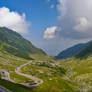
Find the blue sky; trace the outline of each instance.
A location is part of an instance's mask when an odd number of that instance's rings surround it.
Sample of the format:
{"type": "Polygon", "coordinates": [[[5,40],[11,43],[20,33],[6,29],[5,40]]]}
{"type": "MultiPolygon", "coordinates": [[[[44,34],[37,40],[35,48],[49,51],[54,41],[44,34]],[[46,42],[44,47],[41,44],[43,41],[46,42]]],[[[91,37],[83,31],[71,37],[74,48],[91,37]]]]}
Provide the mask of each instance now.
{"type": "MultiPolygon", "coordinates": [[[[0,0],[0,17],[1,17],[0,21],[0,26],[5,26],[15,30],[21,34],[27,39],[29,40],[36,46],[43,49],[45,51],[50,55],[55,55],[64,49],[65,49],[73,45],[78,43],[87,41],[91,39],[92,38],[92,34],[90,30],[91,29],[92,29],[90,26],[91,22],[91,16],[89,16],[86,14],[92,15],[88,8],[88,5],[91,6],[92,1],[83,0],[85,1],[83,2],[79,0],[74,0],[76,1],[71,0],[67,1],[68,0],[0,0]],[[83,9],[90,12],[85,12],[85,10],[82,14],[83,9]],[[25,30],[29,32],[25,33],[22,33],[22,31],[25,32],[25,30]],[[7,21],[9,25],[6,24],[7,21]],[[85,7],[85,9],[81,8],[84,7],[85,7]],[[29,23],[30,21],[30,25],[29,27],[29,23]],[[87,29],[88,30],[87,33],[86,32],[87,29]],[[82,3],[82,5],[79,4],[82,3]],[[6,21],[4,20],[5,18],[6,20],[6,21]],[[12,22],[12,26],[11,24],[12,22]],[[86,30],[84,30],[85,28],[86,30]],[[77,16],[79,17],[76,17],[77,16]]],[[[90,7],[90,11],[92,8],[92,7],[90,7]]]]}
{"type": "Polygon", "coordinates": [[[46,0],[1,0],[0,3],[0,7],[3,7],[4,6],[8,8],[12,11],[15,11],[19,13],[20,14],[25,13],[26,15],[26,20],[30,22],[31,22],[31,27],[29,29],[29,33],[27,34],[23,34],[23,36],[30,40],[31,42],[32,40],[32,43],[39,47],[43,47],[40,45],[38,45],[43,43],[43,34],[45,29],[50,26],[56,25],[57,21],[57,13],[58,15],[56,8],[56,2],[57,4],[56,0],[54,0],[50,2],[49,2],[46,0]],[[54,9],[52,9],[49,7],[53,4],[55,5],[54,9]]]}

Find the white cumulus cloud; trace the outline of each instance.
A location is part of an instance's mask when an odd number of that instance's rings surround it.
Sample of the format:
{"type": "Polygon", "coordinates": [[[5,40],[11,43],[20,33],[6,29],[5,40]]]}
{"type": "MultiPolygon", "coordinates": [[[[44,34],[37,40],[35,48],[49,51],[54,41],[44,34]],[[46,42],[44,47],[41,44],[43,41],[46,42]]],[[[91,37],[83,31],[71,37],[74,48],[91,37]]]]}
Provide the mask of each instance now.
{"type": "Polygon", "coordinates": [[[53,26],[48,28],[47,28],[44,33],[44,39],[52,39],[56,37],[55,34],[57,30],[57,26],[53,26]]]}
{"type": "Polygon", "coordinates": [[[58,31],[60,32],[60,35],[61,37],[65,37],[75,39],[81,39],[79,40],[84,39],[91,39],[92,37],[92,0],[58,0],[58,3],[57,8],[59,12],[59,29],[62,29],[58,31]]]}
{"type": "Polygon", "coordinates": [[[21,16],[19,13],[12,11],[9,10],[9,8],[3,7],[1,8],[0,9],[0,27],[6,27],[20,33],[27,33],[28,32],[28,28],[30,25],[30,23],[26,21],[25,17],[26,18],[25,13],[24,12],[21,16]]]}
{"type": "Polygon", "coordinates": [[[75,25],[74,29],[80,32],[87,32],[88,27],[91,26],[91,25],[87,19],[88,18],[82,17],[81,18],[77,20],[77,25],[75,25]]]}

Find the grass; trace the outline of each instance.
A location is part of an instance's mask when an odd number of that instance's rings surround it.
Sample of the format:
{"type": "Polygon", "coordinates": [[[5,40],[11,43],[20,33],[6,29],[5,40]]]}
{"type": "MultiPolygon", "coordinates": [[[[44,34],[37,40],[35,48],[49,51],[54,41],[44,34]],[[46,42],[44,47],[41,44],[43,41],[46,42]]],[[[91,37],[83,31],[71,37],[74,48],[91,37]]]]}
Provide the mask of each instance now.
{"type": "Polygon", "coordinates": [[[19,66],[23,64],[28,62],[28,61],[22,58],[17,57],[10,54],[4,51],[0,51],[0,69],[4,69],[10,73],[10,75],[11,79],[15,81],[16,82],[23,82],[29,80],[28,78],[21,76],[15,73],[15,69],[19,66]]]}
{"type": "MultiPolygon", "coordinates": [[[[92,79],[92,71],[91,73],[92,67],[92,57],[87,58],[89,59],[82,60],[73,58],[57,61],[52,60],[52,57],[42,55],[34,54],[30,56],[34,59],[36,59],[32,61],[32,63],[22,68],[21,71],[22,72],[29,75],[34,75],[34,76],[39,78],[43,80],[45,82],[39,86],[30,88],[25,87],[21,85],[15,84],[12,83],[4,80],[0,79],[0,85],[1,85],[9,89],[13,92],[78,92],[81,87],[83,86],[83,82],[87,83],[86,84],[85,88],[89,90],[91,90],[92,82],[91,77],[92,79]],[[69,78],[68,80],[66,77],[66,75],[69,78]],[[41,72],[36,72],[39,71],[41,72]]],[[[10,53],[1,50],[0,53],[0,69],[4,69],[10,73],[11,79],[19,83],[22,82],[22,83],[29,80],[29,79],[19,75],[15,73],[15,69],[19,66],[28,62],[27,60],[10,54],[10,53]]]]}
{"type": "Polygon", "coordinates": [[[10,90],[13,92],[31,92],[32,88],[28,88],[21,85],[15,84],[5,80],[0,79],[0,85],[1,85],[10,90]]]}
{"type": "MultiPolygon", "coordinates": [[[[37,87],[28,88],[21,85],[11,83],[11,82],[0,79],[0,85],[1,85],[9,89],[13,92],[76,92],[76,90],[74,84],[68,81],[67,81],[61,77],[63,75],[59,72],[57,72],[57,70],[53,68],[51,68],[44,66],[39,66],[37,65],[38,60],[36,60],[37,62],[33,61],[33,65],[30,65],[32,64],[26,66],[23,68],[24,70],[21,70],[25,73],[30,74],[30,72],[31,70],[33,74],[34,74],[36,70],[40,70],[44,72],[42,73],[38,73],[38,75],[34,75],[37,77],[40,78],[44,81],[44,83],[37,87]],[[51,73],[51,75],[49,74],[47,73],[51,73]],[[27,71],[24,71],[25,69],[27,71]]],[[[10,54],[6,52],[0,52],[0,68],[3,69],[7,70],[10,74],[11,75],[11,79],[15,80],[17,82],[23,82],[28,80],[30,80],[22,76],[16,74],[14,71],[17,67],[23,64],[28,62],[28,61],[22,58],[17,57],[10,54]]],[[[51,60],[47,62],[51,62],[48,64],[52,64],[53,62],[53,60],[51,60]]],[[[40,59],[42,60],[42,58],[40,59]]],[[[42,62],[44,61],[40,61],[42,62]]]]}
{"type": "Polygon", "coordinates": [[[87,92],[91,92],[92,90],[92,57],[89,57],[85,59],[80,60],[82,59],[78,59],[72,58],[66,60],[60,61],[58,61],[58,65],[59,64],[65,68],[66,69],[67,69],[66,77],[67,75],[69,79],[76,82],[79,86],[80,88],[83,87],[83,89],[87,90],[87,92]]]}
{"type": "Polygon", "coordinates": [[[35,60],[48,61],[52,60],[52,58],[53,57],[42,54],[31,54],[30,57],[35,60]]]}
{"type": "Polygon", "coordinates": [[[34,75],[34,76],[39,78],[43,80],[45,82],[43,84],[38,87],[37,87],[31,92],[76,92],[77,90],[75,86],[75,84],[65,80],[65,79],[62,78],[63,74],[59,73],[61,72],[56,72],[58,71],[54,68],[50,68],[42,66],[40,66],[35,63],[38,63],[34,61],[34,62],[31,63],[31,64],[24,67],[23,67],[21,71],[26,74],[30,75],[34,75]],[[39,71],[41,72],[36,72],[39,71]]]}

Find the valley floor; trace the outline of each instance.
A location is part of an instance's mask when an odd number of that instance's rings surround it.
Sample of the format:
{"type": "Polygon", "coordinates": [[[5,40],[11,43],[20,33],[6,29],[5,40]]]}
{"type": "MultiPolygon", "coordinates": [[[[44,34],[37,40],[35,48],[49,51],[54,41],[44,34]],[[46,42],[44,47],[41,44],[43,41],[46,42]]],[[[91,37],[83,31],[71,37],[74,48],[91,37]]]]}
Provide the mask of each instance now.
{"type": "MultiPolygon", "coordinates": [[[[34,81],[34,83],[18,83],[19,84],[29,87],[33,86],[37,86],[43,83],[43,81],[42,80],[31,75],[28,75],[20,72],[21,68],[26,66],[27,65],[31,63],[32,62],[28,62],[28,63],[22,65],[16,68],[15,71],[17,74],[25,77],[30,79],[34,81]]],[[[13,81],[10,77],[10,74],[5,70],[2,69],[0,70],[1,74],[1,78],[9,81],[13,83],[17,83],[18,82],[13,81]]]]}
{"type": "Polygon", "coordinates": [[[59,64],[67,70],[66,75],[67,76],[66,79],[76,83],[79,85],[79,91],[82,92],[92,92],[92,58],[90,55],[88,58],[82,59],[71,58],[66,60],[60,61],[57,63],[59,64]]]}
{"type": "MultiPolygon", "coordinates": [[[[5,81],[4,79],[0,79],[0,85],[1,85],[13,92],[92,92],[92,57],[90,57],[87,59],[82,60],[73,58],[68,59],[64,60],[57,61],[51,60],[34,60],[28,61],[24,59],[20,58],[17,57],[6,53],[5,51],[3,55],[3,53],[0,53],[0,70],[4,70],[0,72],[6,72],[7,77],[5,81]],[[32,85],[36,85],[37,86],[32,86],[32,85]],[[8,81],[11,80],[13,81],[8,81]],[[9,77],[10,75],[10,79],[9,77]],[[26,87],[25,85],[26,83],[26,87]],[[14,82],[16,83],[13,83],[14,82]],[[28,86],[30,87],[27,87],[28,86]]],[[[2,78],[2,74],[0,74],[1,78],[2,78]]]]}
{"type": "MultiPolygon", "coordinates": [[[[44,92],[42,91],[47,92],[54,92],[52,91],[59,92],[64,92],[64,90],[67,90],[69,92],[74,92],[72,88],[70,87],[72,87],[71,83],[67,82],[60,77],[62,76],[61,73],[56,73],[56,70],[43,66],[35,65],[39,62],[37,61],[38,62],[34,61],[30,61],[32,62],[29,62],[25,64],[24,64],[19,67],[15,69],[17,74],[21,75],[22,76],[26,77],[30,79],[30,78],[35,81],[36,84],[33,86],[36,86],[38,87],[33,87],[31,92],[44,92]],[[42,80],[39,79],[41,78],[42,80]],[[67,88],[62,88],[65,87],[67,88]],[[42,82],[43,84],[41,84],[42,82]],[[28,69],[25,69],[26,68],[28,69]],[[37,74],[39,75],[36,75],[37,74]],[[35,76],[37,77],[34,77],[35,76]],[[44,83],[43,82],[44,80],[44,83]],[[40,84],[42,85],[39,85],[40,84]]],[[[18,83],[25,86],[29,86],[29,87],[33,85],[31,85],[23,83],[18,83]]],[[[9,79],[11,78],[4,78],[7,80],[11,82],[13,82],[9,79]]],[[[40,63],[42,62],[43,63],[41,60],[40,63]]],[[[28,91],[23,91],[26,92],[28,91]]]]}

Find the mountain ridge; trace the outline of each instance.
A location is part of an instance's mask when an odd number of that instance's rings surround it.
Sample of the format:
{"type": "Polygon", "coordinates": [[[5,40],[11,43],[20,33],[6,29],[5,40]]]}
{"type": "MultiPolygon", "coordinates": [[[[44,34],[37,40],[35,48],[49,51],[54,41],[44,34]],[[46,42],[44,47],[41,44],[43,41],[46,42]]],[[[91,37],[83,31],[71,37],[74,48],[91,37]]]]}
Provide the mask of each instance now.
{"type": "Polygon", "coordinates": [[[73,56],[76,58],[82,58],[80,59],[86,58],[90,56],[92,56],[92,41],[91,41],[87,43],[88,45],[79,52],[73,56]]]}
{"type": "Polygon", "coordinates": [[[43,50],[36,47],[29,41],[24,38],[18,33],[12,30],[5,27],[0,27],[0,47],[3,47],[3,49],[12,54],[16,56],[22,57],[23,59],[23,57],[27,59],[31,59],[30,56],[30,54],[36,54],[34,53],[42,54],[46,55],[46,54],[43,50]]]}
{"type": "Polygon", "coordinates": [[[66,49],[61,52],[56,56],[55,55],[55,59],[64,59],[69,58],[75,55],[79,52],[84,48],[87,46],[88,46],[88,45],[90,42],[86,43],[83,43],[77,44],[71,47],[66,49]]]}

